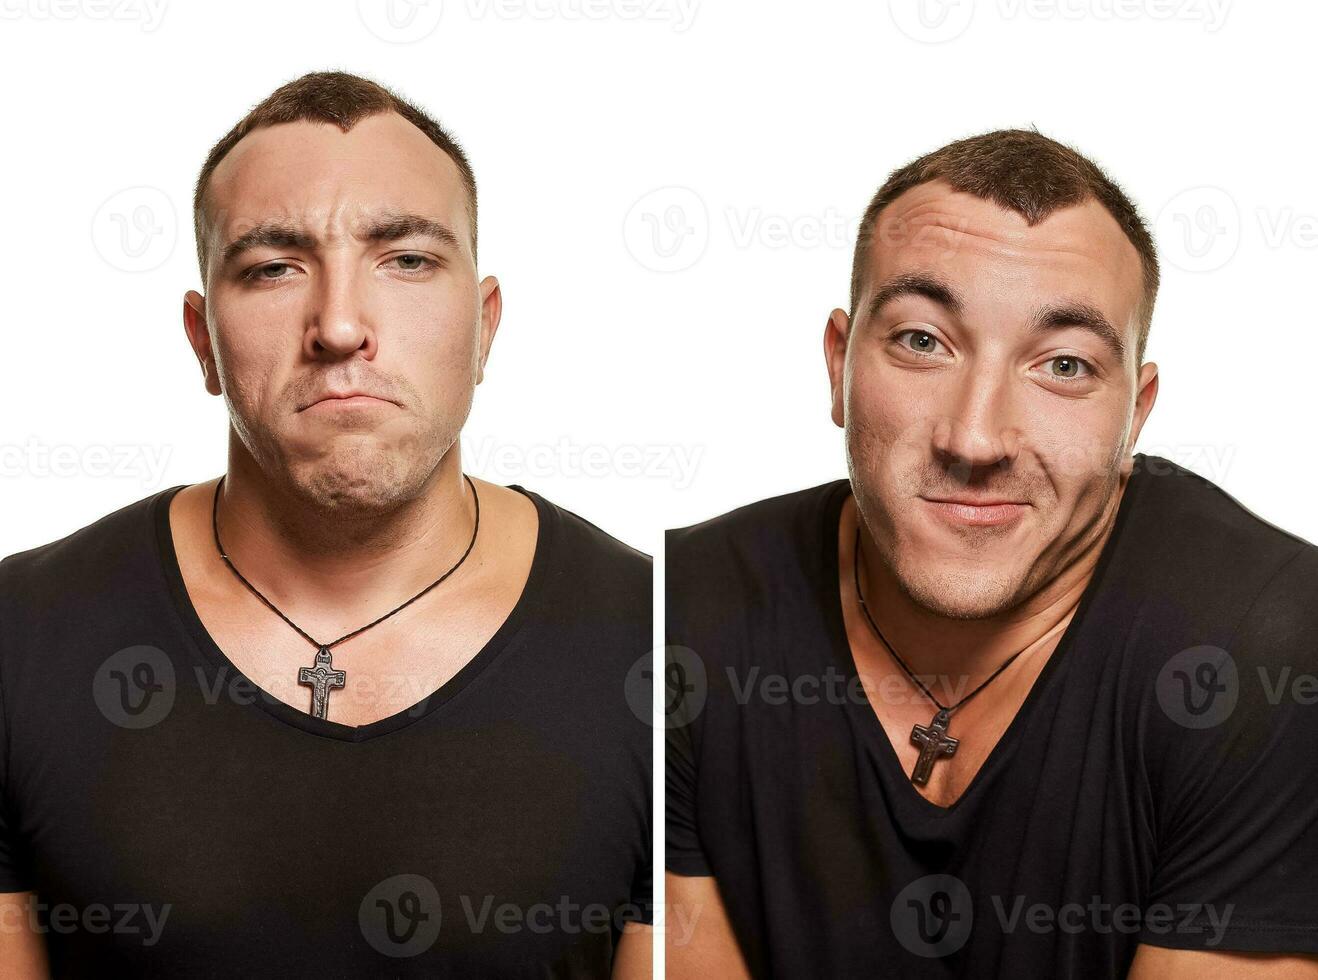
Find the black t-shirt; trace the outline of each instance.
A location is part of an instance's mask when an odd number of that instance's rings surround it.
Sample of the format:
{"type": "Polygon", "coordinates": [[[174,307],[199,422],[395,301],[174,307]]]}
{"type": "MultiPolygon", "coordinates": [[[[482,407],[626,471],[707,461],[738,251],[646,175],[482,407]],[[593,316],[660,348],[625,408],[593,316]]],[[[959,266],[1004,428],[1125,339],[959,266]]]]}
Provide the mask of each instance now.
{"type": "Polygon", "coordinates": [[[850,484],[845,479],[756,503],[667,536],[670,717],[667,775],[667,869],[682,875],[714,875],[753,973],[778,977],[1125,977],[1138,943],[1182,948],[1318,953],[1318,548],[1261,520],[1208,480],[1158,457],[1139,454],[1109,538],[1074,617],[1005,734],[955,805],[942,809],[917,793],[860,686],[845,634],[837,576],[837,524],[850,484]]]}
{"type": "Polygon", "coordinates": [[[509,617],[474,658],[440,689],[405,711],[358,728],[315,717],[256,690],[214,645],[186,594],[169,530],[168,504],[178,486],[134,503],[59,541],[0,562],[0,792],[0,891],[35,890],[56,976],[607,977],[620,926],[628,917],[650,922],[651,732],[642,660],[651,648],[651,560],[561,507],[517,486],[538,507],[539,534],[528,583],[509,617]]]}

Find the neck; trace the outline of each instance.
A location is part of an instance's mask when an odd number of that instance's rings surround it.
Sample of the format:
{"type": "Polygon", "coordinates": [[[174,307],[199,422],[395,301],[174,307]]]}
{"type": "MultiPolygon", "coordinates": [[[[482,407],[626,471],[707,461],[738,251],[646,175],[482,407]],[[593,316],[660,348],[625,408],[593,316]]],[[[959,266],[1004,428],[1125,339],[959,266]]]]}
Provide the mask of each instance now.
{"type": "MultiPolygon", "coordinates": [[[[887,640],[915,674],[982,679],[1019,650],[1024,661],[1036,650],[1052,650],[1073,617],[1110,533],[1125,485],[1124,479],[1096,523],[1071,547],[1071,553],[1058,559],[1061,568],[1025,601],[995,616],[963,620],[944,617],[915,602],[901,585],[867,529],[861,527],[860,583],[867,608],[887,640]]],[[[854,549],[858,516],[853,496],[844,505],[840,528],[840,576],[843,582],[843,595],[855,601],[854,549]]],[[[865,642],[881,650],[883,646],[861,614],[860,621],[869,637],[865,642]]]]}
{"type": "MultiPolygon", "coordinates": [[[[290,484],[270,480],[245,453],[230,452],[229,466],[218,499],[218,529],[224,551],[238,570],[274,603],[282,608],[281,599],[307,609],[336,609],[351,617],[348,607],[376,609],[384,599],[410,596],[438,578],[462,556],[472,538],[476,503],[463,475],[456,443],[415,496],[368,509],[344,507],[309,499],[290,484]]],[[[210,536],[210,499],[205,519],[210,536]]],[[[476,559],[476,547],[467,561],[476,559]]]]}

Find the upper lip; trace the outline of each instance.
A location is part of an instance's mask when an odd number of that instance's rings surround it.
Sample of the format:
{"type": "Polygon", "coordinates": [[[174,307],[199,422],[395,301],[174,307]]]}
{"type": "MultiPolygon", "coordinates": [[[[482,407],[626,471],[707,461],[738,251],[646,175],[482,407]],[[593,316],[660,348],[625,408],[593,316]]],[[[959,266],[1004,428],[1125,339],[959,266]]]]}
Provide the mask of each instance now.
{"type": "Polygon", "coordinates": [[[923,498],[932,502],[941,502],[980,507],[1010,504],[1024,504],[1027,502],[1000,498],[986,497],[982,498],[966,497],[941,497],[927,496],[923,498]]]}
{"type": "Polygon", "coordinates": [[[392,401],[375,393],[353,388],[334,390],[322,393],[313,398],[305,407],[309,407],[323,400],[336,399],[343,399],[358,396],[369,397],[387,401],[392,401]]]}

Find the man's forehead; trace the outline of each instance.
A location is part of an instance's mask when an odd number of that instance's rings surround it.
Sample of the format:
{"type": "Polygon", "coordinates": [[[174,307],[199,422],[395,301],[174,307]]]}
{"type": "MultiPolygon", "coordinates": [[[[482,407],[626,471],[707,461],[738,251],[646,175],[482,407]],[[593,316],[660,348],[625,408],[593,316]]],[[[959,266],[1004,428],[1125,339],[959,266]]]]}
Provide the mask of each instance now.
{"type": "Polygon", "coordinates": [[[374,212],[397,211],[432,213],[448,218],[460,230],[466,223],[461,214],[467,210],[466,189],[456,163],[420,130],[394,112],[365,117],[345,133],[333,124],[302,121],[259,128],[240,140],[213,171],[204,197],[210,225],[223,237],[231,238],[257,223],[274,220],[320,228],[338,227],[374,212]]]}
{"type": "Polygon", "coordinates": [[[968,275],[981,268],[984,274],[1016,280],[1036,279],[1041,283],[1072,280],[1072,285],[1101,290],[1106,286],[1125,295],[1130,306],[1139,303],[1143,287],[1143,268],[1138,252],[1112,216],[1095,198],[1058,210],[1032,227],[1021,214],[968,193],[956,191],[940,180],[910,188],[881,211],[868,245],[867,279],[871,292],[884,278],[915,269],[937,267],[961,270],[968,275]]]}
{"type": "Polygon", "coordinates": [[[890,253],[910,248],[952,254],[992,251],[1004,255],[1038,255],[1053,252],[1091,258],[1106,266],[1122,267],[1138,276],[1141,268],[1138,253],[1110,213],[1094,198],[1058,209],[1031,226],[1023,214],[967,192],[958,191],[938,179],[910,188],[885,207],[871,232],[870,255],[886,250],[890,253]]]}

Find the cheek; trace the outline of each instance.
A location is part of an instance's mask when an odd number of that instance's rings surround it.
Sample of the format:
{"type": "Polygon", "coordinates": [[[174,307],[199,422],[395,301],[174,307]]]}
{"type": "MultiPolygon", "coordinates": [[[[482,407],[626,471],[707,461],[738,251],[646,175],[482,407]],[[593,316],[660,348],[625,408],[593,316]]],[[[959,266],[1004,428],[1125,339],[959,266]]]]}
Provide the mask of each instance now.
{"type": "Polygon", "coordinates": [[[288,361],[290,353],[277,348],[267,333],[235,326],[231,321],[220,325],[216,332],[215,349],[218,370],[225,394],[231,402],[244,409],[245,414],[258,414],[267,407],[266,403],[277,396],[278,392],[272,389],[282,364],[288,361]]]}
{"type": "Polygon", "coordinates": [[[910,376],[900,371],[883,370],[879,364],[857,365],[853,372],[847,394],[847,422],[849,434],[854,435],[857,449],[869,452],[902,452],[928,445],[932,428],[939,417],[936,399],[927,384],[917,389],[911,383],[910,376]]]}
{"type": "Polygon", "coordinates": [[[1058,484],[1080,487],[1110,479],[1121,461],[1124,447],[1124,429],[1119,418],[1109,410],[1103,410],[1096,401],[1092,406],[1086,405],[1086,412],[1042,417],[1034,420],[1027,431],[1032,449],[1058,484]]]}

